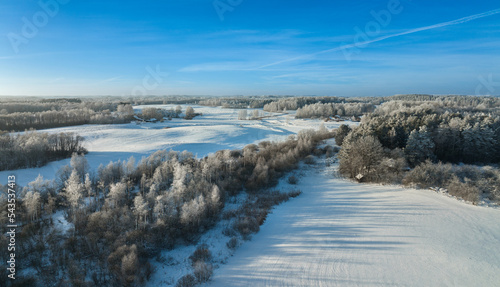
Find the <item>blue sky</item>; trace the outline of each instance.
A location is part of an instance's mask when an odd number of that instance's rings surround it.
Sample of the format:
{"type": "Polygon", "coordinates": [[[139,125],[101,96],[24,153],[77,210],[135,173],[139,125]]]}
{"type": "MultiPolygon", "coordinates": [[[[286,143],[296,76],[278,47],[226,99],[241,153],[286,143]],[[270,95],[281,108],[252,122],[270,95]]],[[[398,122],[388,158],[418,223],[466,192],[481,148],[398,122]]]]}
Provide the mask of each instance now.
{"type": "Polygon", "coordinates": [[[34,1],[18,0],[0,0],[0,95],[143,95],[270,95],[383,96],[407,93],[456,94],[500,94],[500,3],[496,1],[429,1],[425,0],[343,1],[316,0],[312,1],[208,0],[137,1],[49,0],[34,1]]]}

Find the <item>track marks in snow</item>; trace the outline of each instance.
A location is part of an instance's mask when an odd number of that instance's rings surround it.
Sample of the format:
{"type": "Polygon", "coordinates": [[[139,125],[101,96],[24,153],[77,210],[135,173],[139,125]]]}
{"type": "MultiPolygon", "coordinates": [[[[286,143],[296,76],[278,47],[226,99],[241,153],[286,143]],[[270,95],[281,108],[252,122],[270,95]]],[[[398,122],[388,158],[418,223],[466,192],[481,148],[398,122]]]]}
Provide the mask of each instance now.
{"type": "Polygon", "coordinates": [[[496,286],[500,280],[500,245],[498,239],[500,235],[500,210],[469,205],[427,190],[404,189],[392,186],[362,185],[334,178],[330,173],[308,171],[307,176],[303,177],[298,187],[304,192],[301,196],[276,208],[253,239],[242,246],[228,262],[216,271],[211,286],[416,286],[460,285],[465,286],[496,286]]]}

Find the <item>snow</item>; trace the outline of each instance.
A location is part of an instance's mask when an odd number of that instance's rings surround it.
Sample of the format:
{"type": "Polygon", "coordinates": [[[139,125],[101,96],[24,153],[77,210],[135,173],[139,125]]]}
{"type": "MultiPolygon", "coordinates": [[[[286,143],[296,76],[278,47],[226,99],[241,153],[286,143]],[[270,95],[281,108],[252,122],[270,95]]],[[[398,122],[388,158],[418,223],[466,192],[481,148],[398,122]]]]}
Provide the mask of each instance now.
{"type": "Polygon", "coordinates": [[[500,279],[500,210],[496,209],[471,205],[429,190],[404,189],[396,186],[363,185],[333,177],[334,167],[321,166],[316,169],[309,169],[296,187],[304,192],[298,197],[277,207],[251,241],[244,243],[227,262],[214,272],[214,277],[208,286],[414,286],[498,286],[500,279]]]}
{"type": "MultiPolygon", "coordinates": [[[[363,185],[334,177],[336,165],[326,166],[324,161],[318,161],[318,166],[303,166],[299,182],[295,187],[285,184],[283,179],[278,187],[284,191],[299,189],[303,192],[300,196],[276,207],[268,217],[258,234],[253,235],[252,240],[244,242],[235,252],[227,248],[226,244],[231,237],[223,235],[222,231],[231,224],[230,220],[223,220],[203,235],[197,245],[190,245],[163,252],[152,263],[156,269],[147,285],[152,286],[174,285],[181,276],[193,272],[188,258],[199,244],[207,244],[214,258],[215,274],[208,286],[303,286],[414,285],[425,286],[448,285],[475,286],[497,286],[500,278],[500,209],[472,205],[435,191],[407,189],[395,186],[363,185]]],[[[193,106],[196,112],[204,114],[191,120],[175,119],[161,123],[132,123],[116,125],[87,125],[44,130],[49,133],[74,132],[86,138],[85,146],[89,151],[86,157],[92,170],[96,170],[99,165],[133,156],[138,160],[160,149],[187,150],[200,157],[222,149],[236,149],[265,140],[281,140],[306,128],[318,128],[321,122],[317,120],[294,119],[294,114],[280,114],[261,120],[237,120],[239,110],[193,106]]],[[[26,185],[40,174],[46,179],[53,179],[58,169],[69,163],[69,159],[49,163],[45,167],[0,172],[0,179],[15,174],[18,185],[26,185]]],[[[72,228],[61,210],[54,215],[55,228],[64,232],[72,228]]],[[[243,192],[234,202],[226,204],[225,210],[237,209],[246,198],[243,192]]],[[[330,129],[352,122],[325,122],[325,126],[330,129]]],[[[176,108],[171,105],[156,105],[162,108],[176,108]]],[[[134,110],[138,111],[146,106],[135,106],[134,110]]]]}
{"type": "Polygon", "coordinates": [[[54,229],[61,231],[64,234],[68,232],[73,226],[73,224],[68,222],[65,217],[64,212],[63,210],[58,210],[60,211],[55,212],[52,216],[54,224],[54,229]]]}
{"type": "MultiPolygon", "coordinates": [[[[202,235],[197,245],[192,245],[178,246],[174,249],[161,252],[157,259],[150,262],[155,269],[155,271],[146,285],[149,286],[174,286],[179,279],[184,275],[193,273],[190,257],[199,245],[205,244],[212,254],[212,262],[215,267],[225,264],[234,251],[227,248],[226,243],[232,238],[223,234],[223,230],[231,225],[232,220],[221,220],[212,228],[202,235]]],[[[242,193],[233,198],[233,201],[226,204],[223,211],[238,209],[248,197],[246,193],[242,193]]]]}
{"type": "MultiPolygon", "coordinates": [[[[294,119],[294,113],[288,115],[278,114],[274,117],[258,120],[238,120],[238,109],[223,109],[219,107],[208,107],[192,105],[196,112],[204,114],[191,120],[175,119],[161,123],[135,123],[108,125],[85,125],[42,130],[49,133],[74,132],[85,138],[84,145],[90,152],[85,156],[92,170],[96,170],[101,163],[105,165],[111,161],[126,160],[131,156],[135,157],[137,162],[143,157],[161,149],[180,151],[187,150],[200,158],[221,149],[240,149],[249,144],[267,140],[283,140],[303,129],[312,128],[317,129],[321,122],[317,120],[310,120],[294,119]]],[[[39,174],[45,179],[54,179],[57,170],[65,165],[69,165],[70,159],[59,160],[42,167],[0,172],[0,178],[5,178],[9,175],[15,174],[18,185],[24,186],[35,179],[39,174]]],[[[155,107],[168,109],[177,107],[174,105],[150,105],[148,106],[135,106],[133,110],[138,111],[146,107],[155,107]]],[[[326,122],[325,126],[330,129],[337,127],[342,123],[326,122]]],[[[186,110],[187,105],[181,107],[186,110]]]]}

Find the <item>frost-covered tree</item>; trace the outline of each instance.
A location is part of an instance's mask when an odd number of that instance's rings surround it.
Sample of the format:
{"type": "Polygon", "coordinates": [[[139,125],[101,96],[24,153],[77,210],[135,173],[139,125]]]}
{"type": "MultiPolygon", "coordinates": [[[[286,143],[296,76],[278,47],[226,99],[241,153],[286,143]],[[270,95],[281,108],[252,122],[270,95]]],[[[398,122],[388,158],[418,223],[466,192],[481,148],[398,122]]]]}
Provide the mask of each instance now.
{"type": "Polygon", "coordinates": [[[338,156],[340,160],[339,165],[339,170],[341,174],[350,178],[356,179],[359,181],[368,181],[373,180],[376,176],[376,170],[383,156],[383,150],[382,146],[377,138],[371,135],[363,136],[358,136],[352,131],[344,140],[342,148],[339,153],[338,156]]]}
{"type": "Polygon", "coordinates": [[[185,191],[186,187],[187,168],[178,162],[174,162],[174,177],[172,185],[172,188],[174,192],[181,194],[185,191]]]}
{"type": "Polygon", "coordinates": [[[220,190],[217,185],[213,185],[210,198],[211,204],[214,206],[218,206],[220,203],[221,198],[220,195],[220,190]]]}
{"type": "Polygon", "coordinates": [[[182,112],[182,108],[179,104],[178,106],[176,106],[175,112],[177,116],[178,118],[182,112]]]}
{"type": "Polygon", "coordinates": [[[194,117],[195,116],[195,112],[193,108],[190,106],[189,105],[186,109],[185,114],[185,118],[190,119],[194,117]]]}
{"type": "Polygon", "coordinates": [[[139,261],[137,253],[137,249],[136,245],[132,245],[132,246],[129,253],[124,255],[121,260],[121,273],[123,280],[122,282],[132,286],[137,279],[136,274],[139,268],[139,261]]]}
{"type": "Polygon", "coordinates": [[[88,171],[89,170],[89,166],[87,160],[83,154],[81,154],[73,153],[73,154],[70,161],[70,165],[72,169],[77,171],[78,176],[80,177],[82,183],[85,179],[85,175],[88,171]]]}
{"type": "Polygon", "coordinates": [[[37,219],[39,213],[41,200],[40,202],[40,193],[36,191],[29,191],[24,195],[23,202],[29,216],[32,221],[37,219]]]}
{"type": "Polygon", "coordinates": [[[205,199],[203,195],[199,195],[199,196],[188,202],[184,203],[181,210],[181,223],[187,225],[191,225],[195,224],[199,225],[205,213],[206,209],[206,204],[205,199]]]}
{"type": "Polygon", "coordinates": [[[65,187],[65,195],[70,205],[73,210],[77,210],[80,206],[82,199],[82,195],[84,188],[84,187],[81,182],[80,178],[76,169],[73,169],[70,176],[66,182],[65,187]]]}
{"type": "Polygon", "coordinates": [[[153,218],[159,220],[163,222],[168,222],[176,219],[178,215],[178,211],[179,198],[174,194],[170,192],[157,196],[154,200],[153,218]]]}
{"type": "Polygon", "coordinates": [[[259,118],[260,117],[259,112],[259,110],[253,110],[252,115],[252,119],[254,119],[254,120],[259,118]]]}
{"type": "Polygon", "coordinates": [[[146,174],[143,173],[141,177],[141,178],[139,186],[141,194],[145,195],[144,194],[146,193],[146,189],[148,189],[150,185],[149,181],[146,175],[146,174]]]}
{"type": "Polygon", "coordinates": [[[351,131],[351,128],[347,125],[343,124],[336,130],[334,138],[337,145],[342,146],[344,139],[351,131]]]}
{"type": "Polygon", "coordinates": [[[126,192],[127,188],[126,184],[122,182],[119,182],[115,184],[111,184],[110,189],[107,200],[112,208],[117,207],[122,207],[125,202],[126,196],[126,192]]]}
{"type": "Polygon", "coordinates": [[[93,199],[93,204],[95,205],[97,201],[97,195],[93,186],[92,180],[91,179],[89,174],[88,172],[85,176],[84,186],[84,190],[87,196],[92,197],[93,199]]]}
{"type": "Polygon", "coordinates": [[[33,181],[29,183],[28,184],[27,186],[29,191],[37,192],[41,195],[44,196],[48,193],[51,188],[52,190],[53,182],[54,181],[44,180],[42,175],[39,174],[37,178],[33,181]]]}
{"type": "Polygon", "coordinates": [[[406,148],[404,150],[408,162],[411,166],[415,166],[427,159],[434,159],[434,151],[435,145],[428,130],[426,126],[422,126],[418,131],[414,130],[411,132],[407,142],[406,148]]]}
{"type": "Polygon", "coordinates": [[[246,120],[247,118],[247,111],[246,109],[242,109],[238,111],[238,120],[246,120]]]}
{"type": "Polygon", "coordinates": [[[137,229],[142,218],[145,224],[146,222],[147,224],[148,205],[145,201],[143,197],[139,192],[134,199],[134,214],[136,217],[136,229],[137,229]]]}
{"type": "Polygon", "coordinates": [[[163,118],[163,114],[161,109],[149,107],[147,108],[145,108],[141,111],[142,117],[145,120],[160,120],[163,118]]]}
{"type": "Polygon", "coordinates": [[[207,213],[208,211],[207,217],[215,217],[223,206],[223,201],[221,198],[221,194],[220,190],[218,186],[214,184],[207,198],[207,213]]]}
{"type": "Polygon", "coordinates": [[[134,157],[132,155],[127,161],[127,162],[125,166],[125,173],[127,177],[131,177],[133,174],[135,170],[136,161],[134,157]]]}
{"type": "Polygon", "coordinates": [[[125,115],[130,116],[134,114],[133,107],[129,104],[126,104],[122,105],[118,105],[117,108],[117,112],[123,115],[125,115]]]}

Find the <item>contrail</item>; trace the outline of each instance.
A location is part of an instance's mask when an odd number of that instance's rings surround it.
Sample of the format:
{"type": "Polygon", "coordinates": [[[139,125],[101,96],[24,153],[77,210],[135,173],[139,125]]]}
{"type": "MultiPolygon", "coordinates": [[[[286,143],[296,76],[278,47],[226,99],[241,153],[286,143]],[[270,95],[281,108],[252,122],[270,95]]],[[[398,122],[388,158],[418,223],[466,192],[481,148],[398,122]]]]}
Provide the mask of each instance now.
{"type": "Polygon", "coordinates": [[[295,57],[275,62],[261,66],[255,69],[260,69],[268,67],[277,65],[282,63],[289,62],[321,54],[331,52],[352,48],[365,45],[372,43],[381,41],[387,39],[401,36],[405,35],[438,28],[465,23],[473,20],[486,17],[500,13],[500,9],[496,9],[485,12],[465,17],[450,21],[427,26],[412,29],[402,32],[389,35],[383,36],[366,41],[363,42],[344,45],[334,48],[325,50],[310,54],[295,57]]]}

